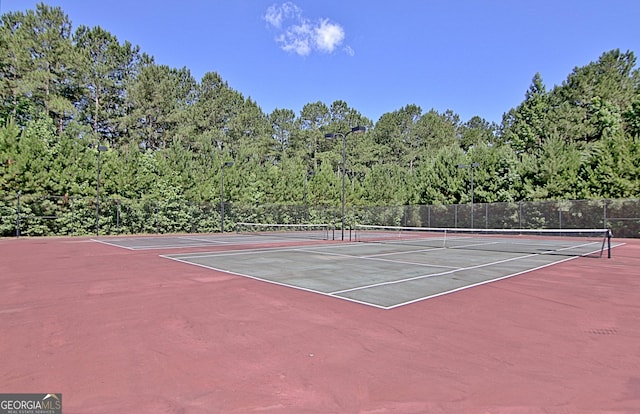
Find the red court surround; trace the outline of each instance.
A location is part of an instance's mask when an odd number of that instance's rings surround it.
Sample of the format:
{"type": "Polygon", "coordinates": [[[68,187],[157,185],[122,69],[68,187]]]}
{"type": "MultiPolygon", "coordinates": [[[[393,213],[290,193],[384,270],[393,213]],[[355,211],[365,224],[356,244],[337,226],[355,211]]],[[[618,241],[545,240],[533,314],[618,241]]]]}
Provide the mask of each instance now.
{"type": "Polygon", "coordinates": [[[63,413],[378,413],[518,413],[640,413],[640,239],[613,250],[613,259],[580,258],[505,280],[394,309],[383,310],[183,264],[158,257],[167,251],[129,251],[79,238],[0,239],[0,393],[63,393],[63,413]]]}

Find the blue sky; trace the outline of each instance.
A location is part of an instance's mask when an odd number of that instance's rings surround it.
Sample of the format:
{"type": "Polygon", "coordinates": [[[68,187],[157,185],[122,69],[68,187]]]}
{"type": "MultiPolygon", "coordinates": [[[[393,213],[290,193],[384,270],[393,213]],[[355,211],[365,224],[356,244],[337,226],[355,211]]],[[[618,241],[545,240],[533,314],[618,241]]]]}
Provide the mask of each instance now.
{"type": "MultiPolygon", "coordinates": [[[[640,2],[636,0],[537,0],[453,0],[447,1],[393,0],[296,0],[289,2],[266,0],[185,0],[180,1],[116,0],[47,0],[46,5],[60,6],[72,21],[74,30],[80,25],[101,26],[122,41],[128,40],[155,58],[157,63],[177,68],[187,67],[198,82],[206,72],[217,72],[236,90],[256,101],[267,114],[277,108],[293,109],[298,115],[305,103],[321,101],[329,105],[336,100],[342,100],[375,122],[384,114],[411,104],[419,105],[425,113],[433,108],[440,113],[450,108],[465,121],[476,115],[499,124],[503,113],[521,103],[535,73],[539,71],[548,90],[564,81],[574,68],[597,60],[602,53],[616,48],[640,55],[640,2]]],[[[23,0],[0,0],[1,12],[32,9],[39,1],[23,0]]]]}

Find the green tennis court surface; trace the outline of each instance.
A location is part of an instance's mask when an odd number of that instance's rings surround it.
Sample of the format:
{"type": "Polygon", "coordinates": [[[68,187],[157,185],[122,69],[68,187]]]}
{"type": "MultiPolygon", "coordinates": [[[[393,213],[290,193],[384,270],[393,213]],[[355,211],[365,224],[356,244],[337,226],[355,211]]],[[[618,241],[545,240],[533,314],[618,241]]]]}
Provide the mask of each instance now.
{"type": "MultiPolygon", "coordinates": [[[[422,247],[409,244],[389,242],[379,243],[336,243],[286,248],[270,248],[222,252],[171,254],[163,257],[232,274],[381,308],[388,309],[510,277],[551,265],[584,256],[581,260],[600,260],[601,243],[597,238],[591,241],[561,241],[559,245],[552,249],[549,241],[527,253],[519,252],[467,249],[460,243],[454,248],[422,247]]],[[[468,242],[470,248],[479,242],[468,242]]],[[[513,239],[504,243],[516,243],[513,239]]],[[[494,238],[490,243],[497,243],[494,238]]]]}
{"type": "Polygon", "coordinates": [[[230,233],[223,235],[219,234],[207,235],[182,235],[130,237],[119,237],[97,238],[91,240],[101,243],[132,250],[175,249],[196,247],[235,246],[258,244],[296,243],[297,242],[325,240],[325,238],[312,234],[307,234],[302,232],[288,233],[284,233],[272,234],[240,234],[230,233]]]}

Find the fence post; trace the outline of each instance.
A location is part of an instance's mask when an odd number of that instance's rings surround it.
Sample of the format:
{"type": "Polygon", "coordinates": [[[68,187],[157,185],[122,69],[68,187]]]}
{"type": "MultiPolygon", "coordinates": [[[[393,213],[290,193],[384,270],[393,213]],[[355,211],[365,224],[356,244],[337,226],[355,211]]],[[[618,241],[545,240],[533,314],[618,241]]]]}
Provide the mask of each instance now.
{"type": "Polygon", "coordinates": [[[488,229],[488,217],[489,203],[485,203],[485,229],[488,229]]]}
{"type": "Polygon", "coordinates": [[[603,228],[608,228],[607,221],[607,201],[605,198],[603,201],[603,228]]]}
{"type": "Polygon", "coordinates": [[[454,209],[454,228],[457,228],[458,226],[458,204],[455,204],[454,209]]]}
{"type": "Polygon", "coordinates": [[[17,196],[17,206],[16,225],[16,238],[19,238],[20,236],[20,203],[21,191],[18,191],[17,196]]]}
{"type": "Polygon", "coordinates": [[[518,204],[519,207],[518,212],[518,223],[519,229],[522,229],[522,201],[519,201],[518,204]]]}
{"type": "Polygon", "coordinates": [[[120,234],[119,226],[120,220],[120,201],[119,199],[115,199],[116,209],[116,233],[119,234],[120,234]]]}
{"type": "Polygon", "coordinates": [[[562,209],[560,208],[558,209],[559,219],[559,229],[562,229],[562,209]]]}
{"type": "Polygon", "coordinates": [[[70,197],[69,198],[69,206],[71,211],[71,215],[70,213],[72,223],[74,223],[73,225],[69,227],[70,234],[72,235],[76,235],[77,234],[77,230],[75,226],[76,221],[75,218],[75,208],[74,197],[72,196],[70,197]]]}

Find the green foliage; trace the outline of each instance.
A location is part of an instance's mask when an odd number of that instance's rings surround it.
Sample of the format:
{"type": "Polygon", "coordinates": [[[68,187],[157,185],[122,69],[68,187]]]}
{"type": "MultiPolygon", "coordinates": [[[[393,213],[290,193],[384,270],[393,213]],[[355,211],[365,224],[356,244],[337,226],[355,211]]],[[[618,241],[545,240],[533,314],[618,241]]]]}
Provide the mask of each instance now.
{"type": "Polygon", "coordinates": [[[541,148],[539,160],[534,165],[534,169],[523,173],[529,179],[524,198],[537,200],[548,199],[579,199],[580,180],[579,171],[581,165],[583,154],[576,143],[571,142],[567,143],[556,137],[552,137],[545,142],[541,148]]]}
{"type": "Polygon", "coordinates": [[[16,206],[17,208],[17,199],[13,197],[8,197],[0,200],[0,237],[16,235],[15,234],[17,215],[16,206]]]}
{"type": "Polygon", "coordinates": [[[585,196],[589,198],[623,198],[636,197],[640,191],[640,153],[640,142],[636,139],[626,138],[620,134],[602,139],[593,145],[586,160],[581,166],[581,175],[585,180],[585,196]]]}
{"type": "MultiPolygon", "coordinates": [[[[496,147],[487,143],[483,143],[473,146],[464,164],[469,165],[477,163],[478,167],[474,168],[474,201],[483,203],[512,202],[520,199],[521,173],[517,156],[509,147],[503,146],[496,147]]],[[[461,196],[463,202],[469,202],[470,189],[461,196]]],[[[465,169],[466,180],[470,180],[470,169],[465,169]]]]}
{"type": "Polygon", "coordinates": [[[518,153],[534,153],[542,144],[548,134],[546,127],[547,112],[549,108],[549,95],[547,94],[545,86],[539,73],[536,73],[528,90],[525,95],[525,101],[516,108],[511,110],[505,117],[503,121],[503,132],[501,138],[501,142],[508,144],[518,153]]]}
{"type": "Polygon", "coordinates": [[[392,164],[378,164],[373,166],[363,181],[364,193],[362,200],[366,205],[404,205],[408,203],[408,191],[410,187],[407,182],[412,178],[408,174],[407,170],[392,164]]]}
{"type": "Polygon", "coordinates": [[[134,73],[134,67],[139,59],[137,47],[133,47],[129,42],[119,43],[116,37],[99,27],[89,28],[85,26],[79,26],[74,36],[76,57],[79,63],[77,72],[81,83],[78,87],[82,94],[76,105],[81,117],[92,129],[94,134],[101,141],[115,145],[125,138],[121,126],[126,125],[126,103],[125,96],[129,96],[133,92],[132,87],[128,85],[134,73]],[[129,86],[126,94],[122,91],[129,86]]]}
{"type": "Polygon", "coordinates": [[[460,202],[463,193],[466,193],[466,180],[463,176],[464,172],[456,166],[466,163],[465,154],[462,149],[456,146],[448,146],[439,149],[427,162],[420,166],[417,172],[417,177],[419,181],[417,188],[419,195],[418,204],[448,204],[460,202]]]}
{"type": "MultiPolygon", "coordinates": [[[[110,233],[220,231],[220,202],[226,202],[227,227],[236,219],[267,221],[335,220],[341,206],[343,169],[345,200],[350,222],[360,219],[350,209],[379,205],[438,204],[431,213],[453,216],[447,204],[471,202],[471,169],[457,166],[477,164],[473,171],[473,196],[476,203],[505,202],[505,217],[511,219],[520,200],[640,197],[640,76],[633,51],[611,50],[587,65],[575,68],[563,83],[548,90],[537,72],[519,105],[506,111],[501,125],[491,124],[476,115],[464,123],[454,111],[426,111],[413,103],[383,115],[374,124],[344,101],[307,103],[298,114],[290,109],[277,109],[266,115],[255,101],[232,88],[219,74],[211,71],[196,81],[187,68],[176,69],[154,63],[154,59],[99,27],[79,26],[75,33],[68,18],[60,8],[40,4],[32,11],[3,14],[0,26],[0,200],[0,235],[14,234],[19,191],[22,199],[21,215],[26,235],[95,233],[96,208],[99,201],[98,231],[110,233]],[[346,161],[343,165],[343,139],[325,139],[326,133],[345,134],[346,161]],[[348,133],[356,125],[367,127],[364,134],[348,133]],[[292,206],[284,213],[270,206],[292,206]],[[235,165],[222,169],[225,161],[235,165]]],[[[408,212],[395,207],[367,213],[385,223],[430,222],[423,211],[408,212]]]]}

